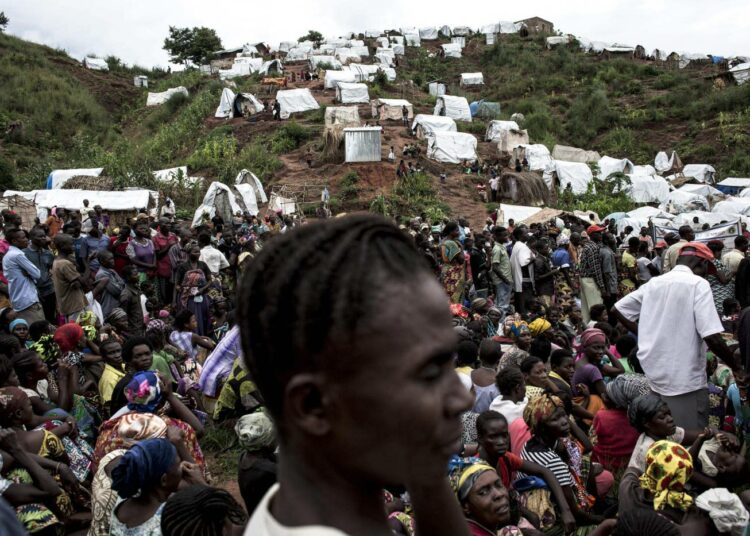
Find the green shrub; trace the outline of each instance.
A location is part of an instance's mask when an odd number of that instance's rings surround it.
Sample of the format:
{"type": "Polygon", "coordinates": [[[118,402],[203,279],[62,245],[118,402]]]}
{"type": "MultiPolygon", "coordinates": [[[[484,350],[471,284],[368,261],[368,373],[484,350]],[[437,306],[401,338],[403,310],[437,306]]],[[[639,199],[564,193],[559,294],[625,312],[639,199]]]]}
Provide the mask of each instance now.
{"type": "Polygon", "coordinates": [[[603,89],[596,89],[578,97],[573,103],[568,111],[566,129],[568,137],[573,145],[580,146],[587,146],[601,130],[613,126],[619,117],[616,111],[612,108],[606,93],[603,89]]]}

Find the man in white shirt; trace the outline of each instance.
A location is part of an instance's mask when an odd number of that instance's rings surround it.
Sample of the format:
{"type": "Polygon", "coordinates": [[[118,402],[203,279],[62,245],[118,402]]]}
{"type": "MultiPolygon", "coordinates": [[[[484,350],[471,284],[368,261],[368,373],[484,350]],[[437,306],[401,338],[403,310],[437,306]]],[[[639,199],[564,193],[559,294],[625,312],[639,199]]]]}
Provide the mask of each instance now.
{"type": "Polygon", "coordinates": [[[627,329],[638,334],[638,358],[653,390],[660,395],[669,406],[677,426],[690,429],[702,429],[708,424],[708,397],[706,367],[706,350],[704,343],[740,377],[744,375],[737,360],[722,339],[723,326],[714,305],[710,284],[702,277],[713,268],[713,253],[704,243],[689,242],[682,245],[675,267],[668,273],[652,280],[618,301],[611,311],[627,329]]]}
{"type": "Polygon", "coordinates": [[[220,271],[230,266],[230,265],[223,253],[211,245],[211,240],[210,235],[202,234],[198,238],[198,242],[201,249],[199,260],[206,263],[206,264],[213,275],[218,275],[220,271]]]}
{"type": "Polygon", "coordinates": [[[528,306],[533,299],[534,294],[533,289],[533,264],[534,254],[526,244],[529,237],[529,233],[526,227],[521,226],[514,229],[513,234],[515,241],[510,258],[510,262],[516,311],[524,318],[528,311],[528,306]]]}

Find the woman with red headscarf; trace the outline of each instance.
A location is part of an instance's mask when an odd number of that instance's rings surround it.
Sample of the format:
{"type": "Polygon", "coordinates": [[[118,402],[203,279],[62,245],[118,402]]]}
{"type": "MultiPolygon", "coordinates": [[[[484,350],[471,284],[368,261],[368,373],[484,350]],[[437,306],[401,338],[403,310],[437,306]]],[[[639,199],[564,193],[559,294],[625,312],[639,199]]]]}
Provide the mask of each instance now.
{"type": "Polygon", "coordinates": [[[78,390],[77,394],[83,394],[87,392],[97,392],[97,383],[98,379],[88,371],[85,365],[91,363],[97,363],[101,361],[101,357],[97,355],[81,353],[86,344],[86,338],[82,326],[76,323],[67,323],[57,329],[54,335],[53,339],[59,348],[62,361],[71,366],[78,372],[78,390]]]}
{"type": "MultiPolygon", "coordinates": [[[[580,347],[581,353],[572,380],[575,398],[575,402],[585,407],[594,416],[604,405],[603,400],[606,399],[606,388],[601,369],[602,365],[601,361],[606,351],[607,338],[603,331],[596,328],[589,328],[582,333],[580,339],[580,347]]],[[[590,425],[592,421],[584,420],[586,424],[590,425]]]]}

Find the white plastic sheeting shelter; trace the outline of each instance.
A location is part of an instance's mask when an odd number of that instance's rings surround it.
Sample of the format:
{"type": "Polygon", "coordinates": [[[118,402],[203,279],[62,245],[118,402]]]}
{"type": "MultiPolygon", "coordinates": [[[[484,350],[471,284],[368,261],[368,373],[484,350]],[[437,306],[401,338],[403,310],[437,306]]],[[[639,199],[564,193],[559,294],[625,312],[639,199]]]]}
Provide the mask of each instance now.
{"type": "Polygon", "coordinates": [[[380,69],[379,65],[355,64],[350,64],[349,69],[355,76],[355,81],[360,82],[373,81],[375,76],[380,69]]]}
{"type": "Polygon", "coordinates": [[[403,107],[406,106],[408,119],[412,119],[414,116],[412,104],[406,100],[402,99],[373,99],[371,102],[372,116],[377,117],[381,120],[403,120],[403,107]]]}
{"type": "Polygon", "coordinates": [[[289,215],[297,213],[299,209],[294,199],[284,197],[276,193],[271,193],[271,195],[268,204],[268,209],[274,212],[280,212],[284,215],[289,215]]]}
{"type": "Polygon", "coordinates": [[[750,80],[750,63],[742,63],[732,67],[729,71],[733,76],[735,80],[738,85],[742,85],[750,80]]]}
{"type": "Polygon", "coordinates": [[[698,194],[703,196],[707,198],[712,197],[724,197],[724,194],[719,190],[707,184],[697,183],[699,184],[685,184],[677,189],[679,191],[698,194]]]}
{"type": "Polygon", "coordinates": [[[329,66],[327,70],[341,70],[342,65],[334,56],[330,55],[312,55],[309,60],[311,70],[316,70],[320,64],[328,64],[329,66]]]}
{"type": "Polygon", "coordinates": [[[285,62],[292,62],[303,61],[307,60],[310,56],[310,49],[306,47],[296,47],[289,50],[285,58],[285,62]]]}
{"type": "Polygon", "coordinates": [[[376,38],[382,35],[383,33],[382,31],[378,30],[366,30],[365,33],[365,37],[368,38],[376,38]]]}
{"type": "Polygon", "coordinates": [[[468,101],[465,97],[442,95],[437,98],[433,114],[436,115],[449,117],[457,121],[461,121],[472,122],[472,117],[468,101]]]}
{"type": "Polygon", "coordinates": [[[524,130],[512,130],[502,130],[494,141],[497,143],[498,151],[502,154],[511,154],[515,148],[521,145],[526,145],[530,142],[529,138],[528,131],[524,130]]]}
{"type": "Polygon", "coordinates": [[[157,106],[165,103],[175,95],[182,94],[187,98],[189,95],[188,91],[183,85],[175,88],[171,88],[163,92],[149,92],[147,96],[147,101],[146,106],[157,106]]]}
{"type": "Polygon", "coordinates": [[[461,49],[462,51],[462,45],[455,43],[449,43],[441,45],[444,57],[449,58],[461,58],[462,56],[461,49]]]}
{"type": "Polygon", "coordinates": [[[470,27],[464,26],[457,26],[453,28],[452,32],[454,36],[466,36],[470,35],[471,31],[470,27]]]}
{"type": "Polygon", "coordinates": [[[692,222],[694,218],[698,218],[698,223],[702,226],[705,224],[709,224],[709,226],[713,227],[729,220],[736,220],[735,214],[731,214],[716,213],[701,211],[692,211],[679,214],[673,217],[671,228],[678,228],[683,225],[688,225],[692,227],[696,223],[692,222]]]}
{"type": "Polygon", "coordinates": [[[671,214],[677,214],[694,210],[699,210],[708,211],[709,205],[707,198],[698,194],[676,190],[671,192],[661,205],[660,203],[659,208],[671,214]]]}
{"type": "Polygon", "coordinates": [[[421,43],[419,34],[406,34],[404,35],[406,43],[406,46],[413,47],[420,47],[421,43]]]}
{"type": "Polygon", "coordinates": [[[344,128],[345,148],[345,160],[347,163],[356,162],[378,162],[382,160],[381,151],[381,127],[359,127],[355,128],[344,128]]]}
{"type": "Polygon", "coordinates": [[[443,25],[439,30],[439,34],[444,37],[448,37],[448,38],[452,37],[452,32],[451,28],[447,25],[443,25]]]}
{"type": "Polygon", "coordinates": [[[148,77],[144,75],[139,75],[134,77],[134,86],[137,87],[143,87],[147,88],[148,86],[148,77]]]}
{"type": "Polygon", "coordinates": [[[657,172],[661,174],[669,171],[675,166],[675,161],[679,159],[674,151],[669,156],[665,151],[661,151],[655,156],[654,166],[657,172]]]}
{"type": "Polygon", "coordinates": [[[259,71],[263,75],[268,75],[274,73],[279,73],[283,72],[283,66],[280,60],[276,59],[264,62],[259,71]]]}
{"type": "Polygon", "coordinates": [[[466,87],[471,86],[484,85],[483,74],[480,72],[476,72],[474,73],[462,73],[460,81],[461,86],[466,87]]]}
{"type": "Polygon", "coordinates": [[[519,22],[505,21],[500,21],[498,24],[498,33],[503,34],[510,34],[517,33],[522,29],[523,24],[519,22]]]}
{"type": "Polygon", "coordinates": [[[499,141],[501,132],[509,130],[521,130],[516,121],[493,120],[488,124],[485,135],[485,141],[499,141]]]}
{"type": "Polygon", "coordinates": [[[533,216],[543,210],[541,207],[537,207],[518,205],[513,205],[501,203],[498,212],[498,224],[507,225],[511,219],[517,223],[533,216]]]}
{"type": "Polygon", "coordinates": [[[689,164],[684,166],[682,173],[684,176],[693,178],[700,182],[713,183],[716,169],[713,166],[705,164],[689,164]]]}
{"type": "Polygon", "coordinates": [[[437,27],[424,27],[419,29],[419,36],[421,40],[436,40],[439,36],[437,27]]]}
{"type": "Polygon", "coordinates": [[[547,49],[551,49],[561,45],[565,45],[571,42],[571,36],[550,36],[546,38],[545,43],[547,49]]]}
{"type": "Polygon", "coordinates": [[[670,192],[670,185],[664,178],[656,175],[632,174],[628,176],[631,182],[630,186],[626,188],[629,198],[636,203],[660,203],[666,200],[670,192]]]}
{"type": "Polygon", "coordinates": [[[401,56],[405,55],[405,45],[401,44],[392,44],[391,48],[396,56],[401,56]]]}
{"type": "Polygon", "coordinates": [[[394,68],[387,67],[381,66],[379,70],[383,72],[385,74],[388,81],[395,81],[397,76],[396,71],[394,68]]]}
{"type": "Polygon", "coordinates": [[[750,198],[750,188],[746,188],[739,193],[737,197],[744,198],[750,198]]]}
{"type": "Polygon", "coordinates": [[[542,144],[530,144],[528,145],[521,145],[514,150],[513,159],[523,160],[524,158],[527,160],[530,171],[543,171],[553,166],[553,160],[547,147],[542,144]]]}
{"type": "Polygon", "coordinates": [[[485,44],[489,46],[490,45],[495,45],[496,41],[496,34],[492,33],[483,34],[485,35],[485,44]]]}
{"type": "Polygon", "coordinates": [[[262,112],[264,108],[263,104],[255,98],[255,96],[249,93],[245,93],[235,94],[230,88],[224,88],[221,95],[219,105],[215,113],[215,117],[220,118],[229,118],[240,117],[246,114],[251,115],[262,112]]]}
{"type": "Polygon", "coordinates": [[[361,57],[369,57],[370,55],[370,51],[369,47],[365,46],[358,46],[354,47],[350,47],[351,53],[357,55],[361,57]]]}
{"type": "Polygon", "coordinates": [[[720,214],[734,214],[746,216],[750,216],[750,199],[746,198],[740,198],[734,197],[718,203],[713,207],[712,212],[720,214]]]}
{"type": "Polygon", "coordinates": [[[342,127],[358,127],[362,125],[359,117],[359,110],[357,106],[343,106],[339,107],[333,106],[328,106],[325,111],[325,127],[333,127],[337,126],[342,127]]]}
{"type": "Polygon", "coordinates": [[[89,168],[87,169],[75,169],[53,170],[48,176],[46,184],[46,189],[60,189],[70,179],[77,176],[96,177],[100,176],[103,171],[103,168],[89,168]]]}
{"type": "Polygon", "coordinates": [[[477,141],[473,135],[467,133],[451,132],[436,132],[431,136],[427,138],[428,142],[427,154],[428,158],[447,163],[459,164],[465,161],[474,161],[477,157],[476,153],[477,141]]]}
{"type": "Polygon", "coordinates": [[[362,61],[361,56],[355,54],[348,48],[344,48],[340,49],[337,49],[335,53],[336,58],[343,64],[348,64],[354,62],[358,62],[362,61]]]}
{"type": "Polygon", "coordinates": [[[281,42],[278,48],[279,52],[287,52],[296,46],[297,42],[281,42]]]}
{"type": "Polygon", "coordinates": [[[605,179],[614,173],[621,173],[628,174],[633,172],[634,165],[629,159],[616,159],[608,156],[604,156],[597,162],[599,169],[598,179],[605,179]]]}
{"type": "Polygon", "coordinates": [[[451,43],[459,45],[461,48],[465,47],[466,42],[465,41],[465,37],[461,36],[456,36],[451,38],[451,43]]]}
{"type": "Polygon", "coordinates": [[[265,191],[261,182],[255,174],[244,168],[237,176],[235,182],[235,188],[244,202],[246,212],[248,212],[252,215],[257,215],[259,211],[259,205],[268,201],[265,191]]]}
{"type": "Polygon", "coordinates": [[[333,70],[326,71],[324,82],[324,89],[334,89],[338,87],[338,84],[343,82],[350,83],[356,82],[358,79],[356,73],[350,70],[337,71],[333,70]]]}
{"type": "Polygon", "coordinates": [[[379,47],[385,48],[389,47],[390,42],[388,38],[389,37],[382,36],[384,37],[379,37],[375,39],[375,42],[378,48],[379,47]]]}
{"type": "Polygon", "coordinates": [[[438,82],[432,82],[428,84],[429,95],[434,96],[441,96],[446,94],[446,88],[445,84],[438,82]]]}
{"type": "Polygon", "coordinates": [[[593,174],[591,169],[587,164],[578,162],[568,162],[555,160],[554,165],[558,180],[561,188],[565,189],[569,184],[575,195],[586,193],[588,185],[593,179],[593,174]]]}
{"type": "Polygon", "coordinates": [[[231,221],[232,217],[238,212],[242,213],[243,209],[236,198],[229,186],[219,182],[212,182],[205,195],[202,204],[195,210],[192,227],[200,225],[204,213],[208,214],[209,220],[218,214],[226,221],[231,221]]]}
{"type": "Polygon", "coordinates": [[[586,163],[593,162],[598,162],[601,158],[600,154],[595,151],[591,151],[569,146],[559,145],[554,145],[552,153],[552,157],[557,160],[586,163]]]}
{"type": "Polygon", "coordinates": [[[276,99],[279,103],[281,108],[280,117],[286,120],[293,113],[302,112],[319,109],[320,107],[308,88],[301,88],[300,89],[284,90],[277,91],[276,99]]]}
{"type": "Polygon", "coordinates": [[[138,189],[119,191],[108,191],[69,189],[58,189],[54,190],[35,190],[28,192],[23,192],[7,190],[3,193],[3,197],[18,195],[34,203],[37,207],[37,214],[43,221],[47,216],[48,211],[54,207],[63,208],[67,210],[80,210],[83,199],[88,199],[91,207],[99,205],[106,211],[137,211],[141,209],[148,209],[155,193],[145,189],[138,189]]]}
{"type": "Polygon", "coordinates": [[[448,117],[424,114],[419,114],[415,116],[411,129],[414,134],[420,139],[433,135],[436,132],[457,132],[457,127],[455,121],[448,117]]]}
{"type": "Polygon", "coordinates": [[[109,69],[107,62],[103,59],[99,58],[87,57],[82,61],[83,66],[89,69],[94,70],[108,71],[109,69]]]}
{"type": "Polygon", "coordinates": [[[367,85],[362,83],[357,83],[339,82],[336,89],[336,100],[343,104],[352,104],[359,103],[366,104],[370,102],[367,85]]]}

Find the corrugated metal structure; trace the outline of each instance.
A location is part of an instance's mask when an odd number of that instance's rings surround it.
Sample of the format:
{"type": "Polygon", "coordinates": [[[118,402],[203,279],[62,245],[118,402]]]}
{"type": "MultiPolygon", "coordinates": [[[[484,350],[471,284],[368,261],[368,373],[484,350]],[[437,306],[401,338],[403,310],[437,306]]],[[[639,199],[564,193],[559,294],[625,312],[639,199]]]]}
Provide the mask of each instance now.
{"type": "Polygon", "coordinates": [[[381,161],[381,127],[361,127],[357,128],[344,128],[345,140],[345,160],[347,163],[356,162],[377,162],[381,161]]]}

